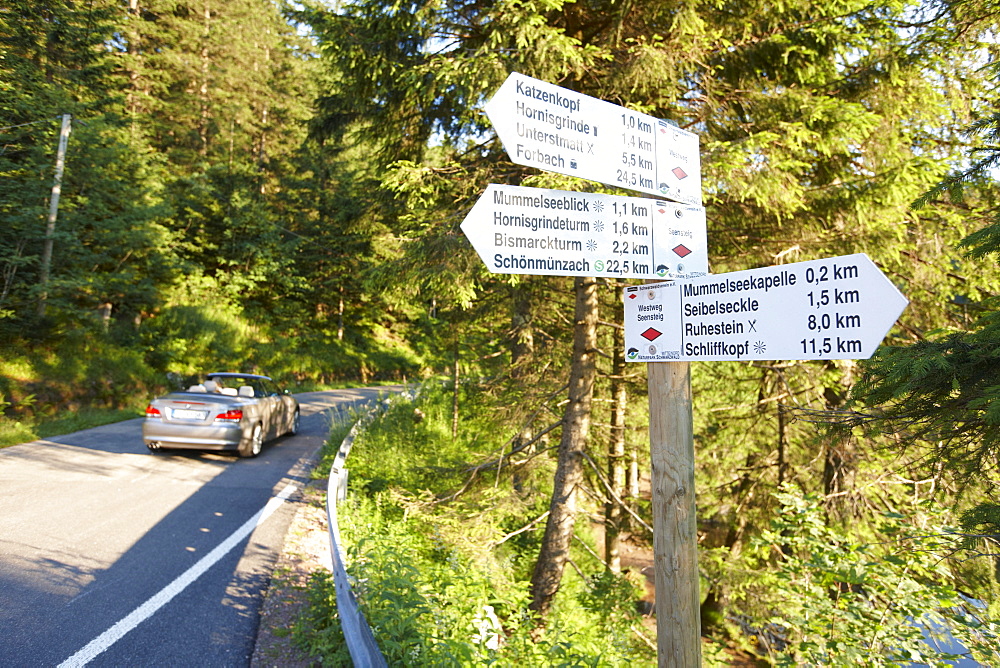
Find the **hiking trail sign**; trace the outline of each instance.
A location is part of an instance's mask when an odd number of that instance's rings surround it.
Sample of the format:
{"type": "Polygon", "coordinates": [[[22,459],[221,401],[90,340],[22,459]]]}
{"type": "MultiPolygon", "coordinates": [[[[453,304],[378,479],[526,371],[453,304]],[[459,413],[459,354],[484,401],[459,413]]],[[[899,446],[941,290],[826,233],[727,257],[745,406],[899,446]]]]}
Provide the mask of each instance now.
{"type": "Polygon", "coordinates": [[[461,227],[490,271],[495,273],[683,280],[624,288],[626,360],[634,362],[679,362],[648,365],[650,446],[658,659],[659,665],[698,666],[701,662],[697,528],[690,360],[856,359],[870,357],[908,302],[867,256],[860,254],[709,276],[698,137],[665,121],[514,72],[486,105],[486,112],[513,163],[574,176],[671,200],[676,204],[651,199],[491,185],[464,219],[461,227]]]}
{"type": "Polygon", "coordinates": [[[703,207],[651,199],[491,184],[463,221],[461,228],[490,271],[495,273],[657,279],[691,278],[708,274],[706,219],[703,207]]]}
{"type": "Polygon", "coordinates": [[[702,277],[679,283],[658,283],[624,288],[626,360],[637,362],[681,361],[864,359],[870,357],[909,302],[865,254],[850,255],[702,277]]]}
{"type": "Polygon", "coordinates": [[[696,135],[660,119],[514,72],[510,75],[484,108],[511,160],[517,164],[592,180],[609,185],[654,195],[686,204],[702,205],[699,141],[696,135]]]}

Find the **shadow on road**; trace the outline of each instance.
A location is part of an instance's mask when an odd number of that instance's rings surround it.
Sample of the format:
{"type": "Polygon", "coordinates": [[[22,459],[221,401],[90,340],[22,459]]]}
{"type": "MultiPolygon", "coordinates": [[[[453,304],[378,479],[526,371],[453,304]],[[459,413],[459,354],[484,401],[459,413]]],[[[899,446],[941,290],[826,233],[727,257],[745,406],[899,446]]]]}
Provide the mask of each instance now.
{"type": "MultiPolygon", "coordinates": [[[[301,434],[271,441],[258,458],[244,460],[225,454],[183,452],[149,453],[141,439],[141,418],[0,450],[0,486],[6,490],[0,501],[0,587],[5,605],[0,606],[0,665],[57,665],[166,587],[251,518],[286,484],[305,485],[311,466],[327,436],[331,422],[357,412],[361,405],[395,388],[376,388],[299,394],[303,415],[301,434]]],[[[246,665],[253,650],[260,604],[297,497],[293,499],[150,619],[127,634],[89,665],[246,665]]]]}

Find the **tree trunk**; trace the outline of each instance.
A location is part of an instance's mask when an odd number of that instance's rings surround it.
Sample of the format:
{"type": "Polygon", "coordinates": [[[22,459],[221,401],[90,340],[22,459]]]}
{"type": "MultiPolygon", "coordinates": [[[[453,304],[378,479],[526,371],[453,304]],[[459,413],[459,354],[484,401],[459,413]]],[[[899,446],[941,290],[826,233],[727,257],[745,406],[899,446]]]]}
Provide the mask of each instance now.
{"type": "MultiPolygon", "coordinates": [[[[530,369],[530,364],[534,354],[534,340],[532,326],[532,318],[531,295],[525,280],[511,288],[510,358],[511,362],[510,374],[512,379],[525,379],[530,369]]],[[[529,424],[512,439],[511,452],[518,452],[525,448],[525,444],[531,442],[533,437],[533,427],[529,424]]],[[[519,492],[523,490],[523,474],[520,468],[515,468],[513,474],[513,485],[515,490],[519,492]]],[[[535,447],[530,446],[529,454],[535,447]]]]}
{"type": "MultiPolygon", "coordinates": [[[[608,451],[608,480],[612,490],[619,499],[624,499],[629,495],[626,483],[625,449],[625,413],[627,405],[627,387],[625,381],[626,366],[624,350],[624,327],[615,327],[613,331],[613,357],[611,387],[611,426],[608,451]]],[[[620,546],[620,536],[623,526],[624,510],[614,498],[608,498],[605,509],[605,558],[608,568],[617,574],[621,569],[620,546]]]]}
{"type": "MultiPolygon", "coordinates": [[[[835,436],[825,445],[824,467],[823,476],[825,500],[825,513],[827,523],[849,521],[854,515],[854,492],[858,461],[858,452],[852,437],[849,434],[845,436],[835,436]]],[[[847,392],[846,386],[850,381],[851,376],[850,371],[844,377],[845,387],[828,387],[823,390],[827,410],[837,410],[843,405],[847,392]]]]}
{"type": "Polygon", "coordinates": [[[852,492],[855,486],[858,455],[852,437],[849,435],[845,437],[838,437],[826,445],[823,476],[827,521],[846,521],[853,516],[853,505],[852,492]]]}
{"type": "MultiPolygon", "coordinates": [[[[753,472],[757,465],[757,454],[752,451],[748,453],[743,467],[744,471],[731,496],[735,503],[735,512],[730,521],[725,539],[722,546],[728,550],[725,557],[730,562],[735,561],[741,552],[743,539],[748,520],[744,508],[751,505],[754,485],[757,475],[753,472]]],[[[703,630],[721,624],[724,618],[723,612],[726,606],[727,590],[715,583],[710,582],[700,609],[701,626],[703,630]]]]}
{"type": "Polygon", "coordinates": [[[139,90],[142,52],[141,35],[141,15],[139,9],[139,0],[129,0],[128,21],[126,25],[127,50],[126,69],[129,80],[129,86],[126,98],[126,108],[130,121],[130,129],[133,139],[137,138],[139,125],[138,118],[141,106],[139,90]]]}
{"type": "Polygon", "coordinates": [[[579,277],[574,280],[576,297],[573,356],[570,374],[569,401],[565,410],[552,498],[541,548],[531,580],[531,609],[539,613],[543,621],[560,586],[573,535],[576,510],[575,492],[583,477],[582,453],[589,433],[591,404],[595,374],[596,330],[598,313],[596,279],[579,277]]]}
{"type": "Polygon", "coordinates": [[[639,454],[638,447],[636,444],[627,445],[627,460],[628,458],[626,487],[628,492],[628,499],[634,502],[639,497],[640,493],[639,454]]]}
{"type": "Polygon", "coordinates": [[[453,386],[452,409],[452,438],[457,439],[459,423],[459,393],[460,371],[460,352],[458,332],[456,327],[453,331],[455,335],[453,346],[453,361],[452,378],[453,386]]]}
{"type": "Polygon", "coordinates": [[[786,454],[787,447],[787,430],[785,410],[783,403],[777,402],[778,434],[778,463],[777,461],[778,473],[777,484],[780,489],[787,477],[787,470],[788,466],[786,454]]]}
{"type": "Polygon", "coordinates": [[[343,341],[344,335],[344,315],[345,311],[344,296],[344,287],[340,285],[339,290],[337,320],[337,341],[343,341]]]}
{"type": "Polygon", "coordinates": [[[210,65],[209,42],[211,34],[211,23],[212,15],[210,6],[206,0],[203,10],[203,40],[200,54],[201,64],[199,91],[200,118],[198,128],[198,133],[200,141],[199,154],[205,157],[208,153],[210,111],[209,94],[209,83],[210,65]]]}

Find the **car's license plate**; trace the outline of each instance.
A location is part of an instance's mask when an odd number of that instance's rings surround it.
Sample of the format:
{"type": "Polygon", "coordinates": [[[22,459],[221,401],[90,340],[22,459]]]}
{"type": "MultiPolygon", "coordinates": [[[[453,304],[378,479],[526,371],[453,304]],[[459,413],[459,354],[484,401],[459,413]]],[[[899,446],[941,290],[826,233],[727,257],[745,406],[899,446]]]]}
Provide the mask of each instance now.
{"type": "Polygon", "coordinates": [[[172,417],[177,419],[198,420],[202,420],[206,418],[207,412],[203,411],[188,409],[172,409],[172,417]]]}

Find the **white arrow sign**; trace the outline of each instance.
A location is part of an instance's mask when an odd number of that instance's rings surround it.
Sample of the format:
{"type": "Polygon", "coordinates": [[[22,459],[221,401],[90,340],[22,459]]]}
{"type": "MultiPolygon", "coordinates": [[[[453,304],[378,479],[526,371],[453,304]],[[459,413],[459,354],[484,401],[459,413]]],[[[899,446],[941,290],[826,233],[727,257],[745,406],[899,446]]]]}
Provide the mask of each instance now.
{"type": "Polygon", "coordinates": [[[708,274],[706,221],[704,208],[645,198],[584,193],[490,184],[460,226],[490,271],[494,273],[660,279],[688,278],[708,274]]]}
{"type": "Polygon", "coordinates": [[[687,204],[702,205],[701,175],[698,137],[663,120],[517,73],[512,73],[486,106],[486,112],[512,161],[518,164],[588,179],[610,185],[656,195],[687,204]]]}
{"type": "Polygon", "coordinates": [[[862,359],[870,357],[907,304],[907,300],[865,254],[858,254],[703,277],[680,283],[661,283],[627,287],[624,291],[626,359],[634,362],[721,360],[785,360],[862,359]]]}

